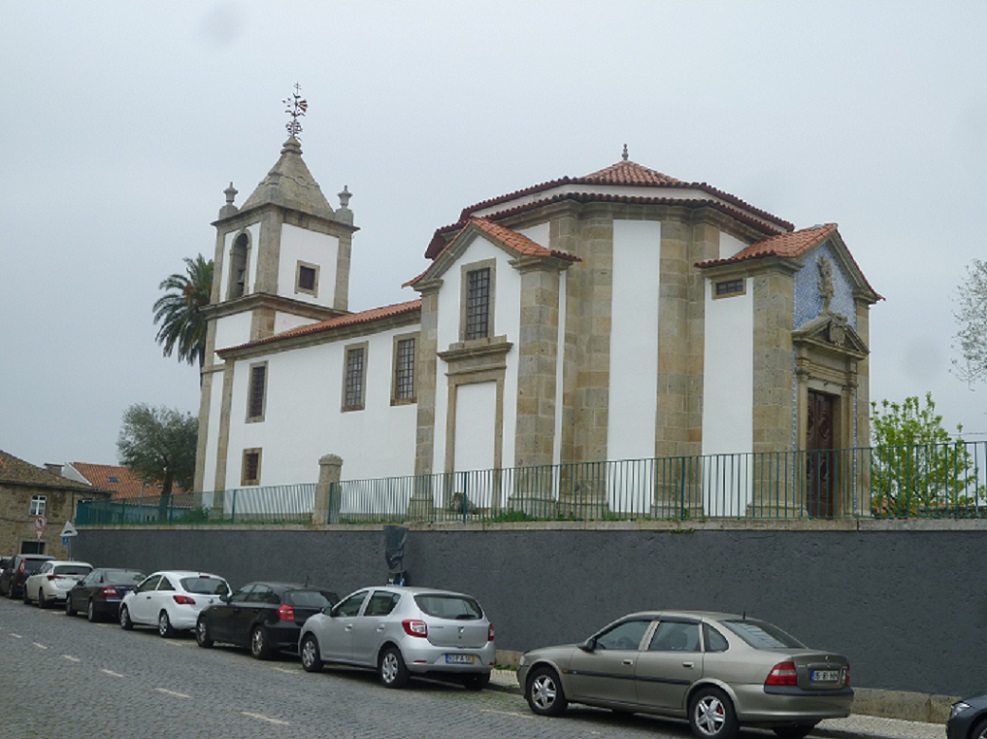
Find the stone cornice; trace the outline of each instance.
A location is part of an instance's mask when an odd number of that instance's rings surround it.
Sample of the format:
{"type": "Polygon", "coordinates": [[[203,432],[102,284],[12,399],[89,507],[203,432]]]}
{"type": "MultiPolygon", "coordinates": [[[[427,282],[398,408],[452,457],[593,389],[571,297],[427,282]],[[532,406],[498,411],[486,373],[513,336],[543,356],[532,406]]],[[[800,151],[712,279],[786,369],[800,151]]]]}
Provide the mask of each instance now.
{"type": "Polygon", "coordinates": [[[271,309],[320,321],[347,314],[331,308],[266,293],[252,293],[246,296],[205,306],[200,310],[207,319],[213,319],[263,308],[271,309]]]}

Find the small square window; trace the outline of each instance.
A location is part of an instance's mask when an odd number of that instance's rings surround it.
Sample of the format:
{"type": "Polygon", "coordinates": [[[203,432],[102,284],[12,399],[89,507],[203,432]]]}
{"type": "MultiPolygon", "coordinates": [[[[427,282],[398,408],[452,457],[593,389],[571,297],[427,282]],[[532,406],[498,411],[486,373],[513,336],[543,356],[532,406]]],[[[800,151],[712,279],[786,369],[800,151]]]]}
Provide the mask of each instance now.
{"type": "Polygon", "coordinates": [[[319,271],[317,265],[298,261],[296,271],[296,293],[305,293],[316,296],[318,291],[318,277],[319,271]]]}
{"type": "Polygon", "coordinates": [[[45,515],[47,506],[47,496],[43,495],[33,495],[30,502],[30,510],[29,515],[34,516],[41,516],[45,515]]]}

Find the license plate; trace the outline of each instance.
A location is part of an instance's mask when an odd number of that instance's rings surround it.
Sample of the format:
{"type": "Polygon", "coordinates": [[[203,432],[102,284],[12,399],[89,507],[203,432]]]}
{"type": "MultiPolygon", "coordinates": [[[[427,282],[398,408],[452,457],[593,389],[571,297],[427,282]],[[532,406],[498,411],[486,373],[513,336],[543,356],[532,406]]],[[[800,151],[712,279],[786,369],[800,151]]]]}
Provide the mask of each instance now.
{"type": "Polygon", "coordinates": [[[474,655],[466,654],[446,654],[445,659],[446,663],[453,664],[474,664],[474,655]]]}
{"type": "Polygon", "coordinates": [[[840,674],[840,670],[813,670],[810,674],[810,680],[816,682],[835,682],[839,680],[840,674]]]}

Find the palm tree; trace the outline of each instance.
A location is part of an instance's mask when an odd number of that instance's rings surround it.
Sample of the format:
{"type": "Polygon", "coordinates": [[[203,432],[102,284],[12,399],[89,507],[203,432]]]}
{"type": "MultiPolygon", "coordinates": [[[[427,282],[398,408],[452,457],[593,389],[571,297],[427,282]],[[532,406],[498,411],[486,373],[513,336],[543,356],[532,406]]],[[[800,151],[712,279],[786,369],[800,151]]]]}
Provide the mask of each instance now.
{"type": "Polygon", "coordinates": [[[193,364],[197,361],[201,372],[205,359],[206,333],[207,323],[201,309],[209,304],[213,278],[214,264],[212,260],[205,260],[200,253],[195,259],[185,258],[186,273],[171,275],[160,283],[159,288],[168,292],[154,303],[154,324],[161,324],[156,337],[157,342],[162,345],[164,356],[171,356],[177,346],[178,359],[193,364]]]}

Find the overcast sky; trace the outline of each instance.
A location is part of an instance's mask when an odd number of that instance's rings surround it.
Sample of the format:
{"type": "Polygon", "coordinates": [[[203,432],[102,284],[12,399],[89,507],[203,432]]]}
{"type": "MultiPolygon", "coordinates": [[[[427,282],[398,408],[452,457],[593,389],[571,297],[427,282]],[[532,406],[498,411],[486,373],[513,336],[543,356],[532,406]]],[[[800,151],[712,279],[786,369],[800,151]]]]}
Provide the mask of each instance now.
{"type": "Polygon", "coordinates": [[[354,240],[350,309],[360,310],[418,297],[400,285],[425,267],[423,253],[435,229],[454,222],[465,205],[555,178],[588,174],[618,161],[625,142],[632,160],[682,180],[707,182],[801,227],[834,221],[868,280],[887,299],[871,308],[871,398],[899,400],[931,391],[950,428],[961,421],[972,441],[987,438],[987,386],[969,388],[951,374],[956,288],[973,258],[986,258],[983,217],[987,198],[987,2],[966,2],[591,2],[526,0],[291,2],[85,2],[59,0],[0,4],[0,449],[31,462],[118,463],[116,443],[125,408],[138,402],[198,412],[198,371],[161,354],[151,313],[161,279],[184,268],[183,257],[214,256],[214,221],[232,179],[241,204],[276,161],[286,133],[283,101],[299,82],[309,105],[302,135],[303,157],[333,206],[346,184],[359,230],[354,240]]]}

